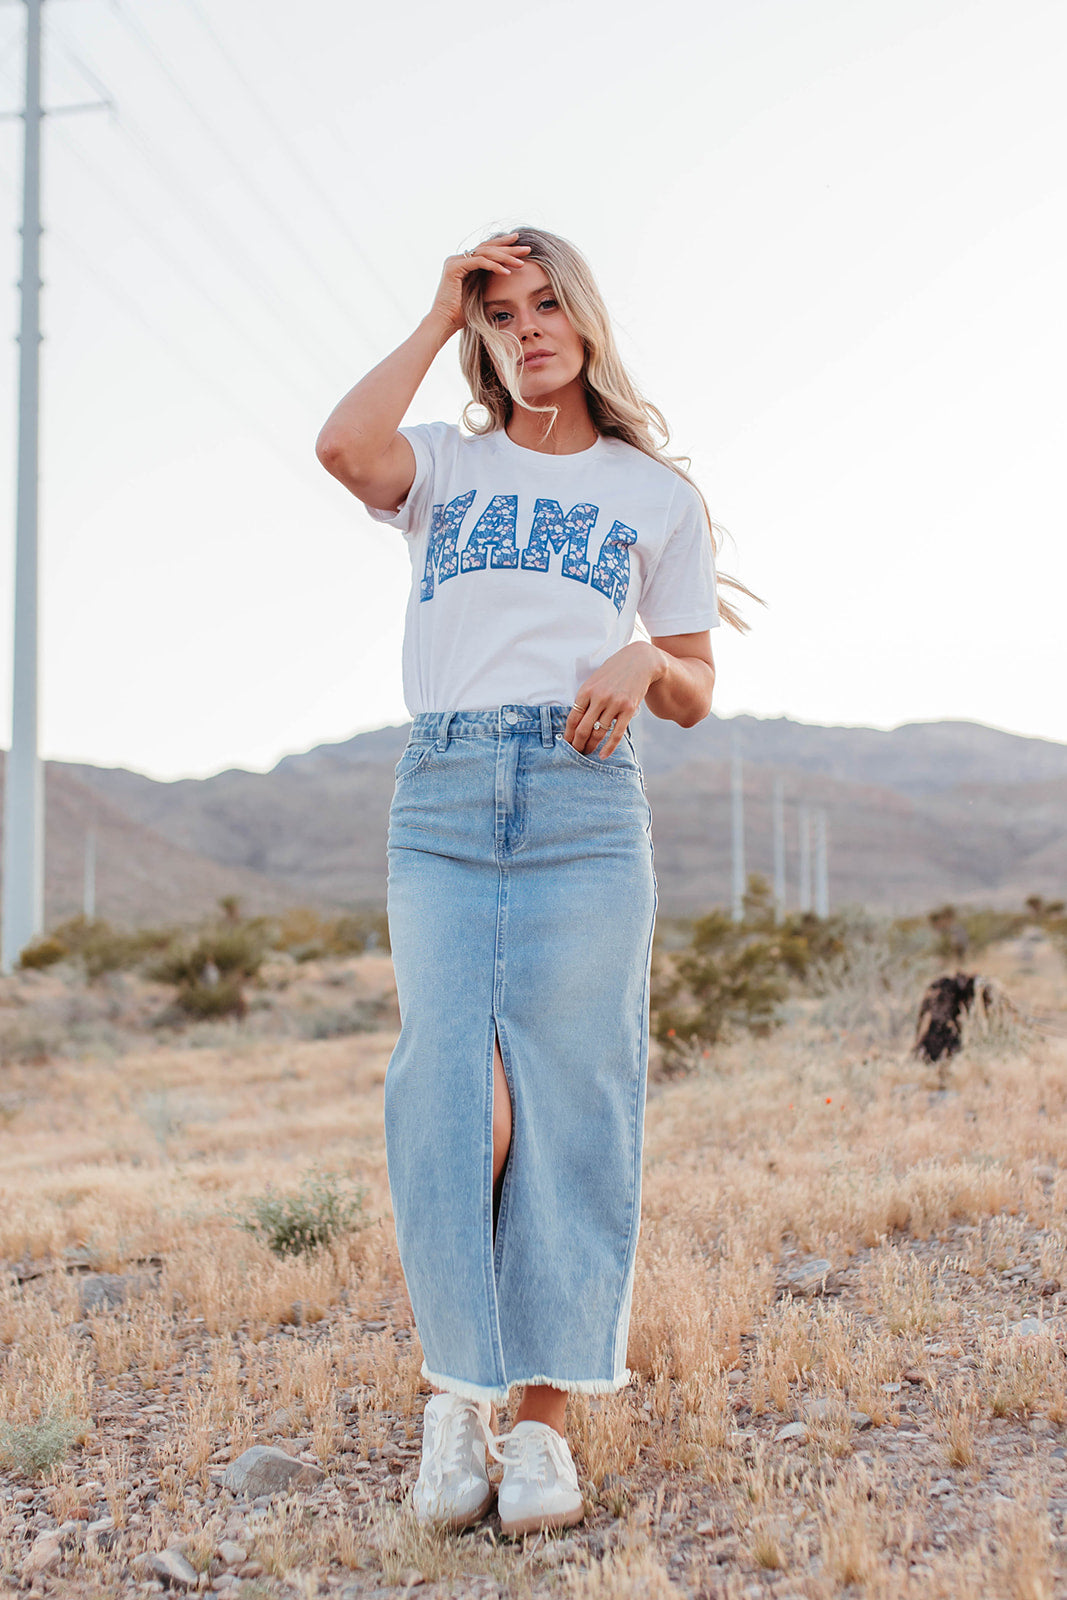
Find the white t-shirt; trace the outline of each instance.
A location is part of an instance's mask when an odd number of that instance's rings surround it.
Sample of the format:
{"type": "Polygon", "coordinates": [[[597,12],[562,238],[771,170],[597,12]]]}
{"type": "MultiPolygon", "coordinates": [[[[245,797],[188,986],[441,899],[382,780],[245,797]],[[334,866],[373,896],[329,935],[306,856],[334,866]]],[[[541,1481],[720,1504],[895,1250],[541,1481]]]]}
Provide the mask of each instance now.
{"type": "Polygon", "coordinates": [[[503,430],[471,437],[452,424],[436,422],[401,429],[416,454],[415,478],[406,499],[397,512],[369,509],[374,519],[397,526],[406,537],[413,570],[403,649],[404,694],[409,712],[483,709],[508,704],[571,704],[579,685],[607,658],[631,641],[637,614],[652,637],[702,631],[719,625],[713,551],[702,503],[690,485],[667,467],[620,440],[602,436],[584,452],[549,455],[514,444],[503,430]]]}

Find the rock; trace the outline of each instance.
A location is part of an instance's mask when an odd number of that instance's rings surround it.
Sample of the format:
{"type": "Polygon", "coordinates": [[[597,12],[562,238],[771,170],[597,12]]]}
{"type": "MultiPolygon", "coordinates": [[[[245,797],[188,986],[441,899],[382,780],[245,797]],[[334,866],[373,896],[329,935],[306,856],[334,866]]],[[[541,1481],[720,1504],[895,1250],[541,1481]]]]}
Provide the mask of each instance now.
{"type": "Polygon", "coordinates": [[[246,1548],[232,1540],[222,1540],[217,1547],[218,1558],[229,1568],[240,1567],[248,1558],[248,1552],[246,1548]]]}
{"type": "Polygon", "coordinates": [[[804,1402],[802,1409],[804,1422],[823,1421],[831,1418],[840,1413],[841,1402],[829,1397],[822,1397],[804,1402]]]}
{"type": "Polygon", "coordinates": [[[709,1560],[720,1566],[735,1561],[739,1555],[741,1546],[738,1538],[731,1535],[708,1541],[703,1551],[709,1560]]]}
{"type": "Polygon", "coordinates": [[[1034,1177],[1044,1183],[1051,1183],[1055,1181],[1057,1174],[1056,1168],[1051,1166],[1039,1166],[1034,1168],[1034,1177]]]}
{"type": "Polygon", "coordinates": [[[275,1410],[269,1419],[268,1426],[272,1429],[280,1432],[284,1432],[294,1427],[296,1422],[293,1412],[283,1407],[275,1410]]]}
{"type": "Polygon", "coordinates": [[[143,1274],[132,1274],[88,1273],[81,1278],[78,1285],[78,1296],[80,1309],[83,1316],[91,1311],[113,1309],[123,1304],[131,1294],[143,1293],[152,1281],[143,1274]]]}
{"type": "Polygon", "coordinates": [[[62,1550],[59,1540],[53,1532],[40,1536],[34,1543],[22,1564],[22,1575],[25,1580],[56,1570],[60,1565],[62,1558],[62,1550]]]}
{"type": "Polygon", "coordinates": [[[853,1428],[857,1431],[863,1431],[872,1426],[872,1418],[867,1414],[857,1410],[851,1410],[849,1413],[849,1419],[853,1428]]]}
{"type": "Polygon", "coordinates": [[[824,1294],[833,1285],[834,1275],[832,1264],[823,1258],[812,1258],[791,1269],[785,1276],[785,1286],[788,1291],[801,1296],[814,1296],[824,1294]]]}
{"type": "Polygon", "coordinates": [[[941,1478],[932,1485],[929,1491],[931,1497],[939,1496],[953,1493],[955,1489],[955,1484],[951,1479],[945,1478],[941,1478]]]}
{"type": "Polygon", "coordinates": [[[899,1382],[887,1382],[880,1385],[881,1392],[892,1395],[902,1392],[902,1384],[899,1382]]]}
{"type": "Polygon", "coordinates": [[[170,1548],[161,1552],[149,1552],[134,1558],[133,1565],[161,1582],[165,1589],[189,1590],[198,1588],[198,1574],[179,1549],[170,1548]]]}
{"type": "Polygon", "coordinates": [[[85,1532],[86,1546],[99,1552],[109,1552],[119,1540],[119,1534],[115,1527],[114,1518],[110,1516],[105,1516],[88,1523],[85,1532]]]}
{"type": "Polygon", "coordinates": [[[1010,1325],[1008,1332],[1012,1335],[1019,1337],[1030,1337],[1047,1333],[1052,1331],[1050,1324],[1038,1318],[1031,1316],[1027,1316],[1010,1325]]]}
{"type": "Polygon", "coordinates": [[[234,1492],[256,1498],[298,1488],[314,1488],[324,1481],[325,1473],[318,1466],[298,1460],[280,1449],[264,1446],[252,1446],[227,1467],[222,1480],[224,1487],[234,1492]]]}
{"type": "Polygon", "coordinates": [[[242,1578],[247,1579],[257,1578],[263,1574],[264,1568],[261,1562],[254,1560],[250,1560],[245,1562],[239,1569],[238,1575],[242,1578]]]}
{"type": "Polygon", "coordinates": [[[794,1441],[800,1443],[806,1442],[808,1437],[808,1430],[802,1422],[793,1422],[781,1427],[775,1436],[775,1442],[785,1442],[794,1441]]]}
{"type": "Polygon", "coordinates": [[[577,1545],[573,1539],[568,1538],[562,1540],[545,1542],[537,1551],[538,1559],[543,1566],[558,1566],[574,1556],[577,1545]]]}

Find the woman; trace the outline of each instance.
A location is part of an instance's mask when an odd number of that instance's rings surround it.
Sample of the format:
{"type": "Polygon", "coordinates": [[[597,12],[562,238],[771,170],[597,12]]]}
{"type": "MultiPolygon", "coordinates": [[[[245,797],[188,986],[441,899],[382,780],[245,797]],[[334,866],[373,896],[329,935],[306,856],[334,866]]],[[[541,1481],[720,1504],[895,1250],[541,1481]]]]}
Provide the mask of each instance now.
{"type": "Polygon", "coordinates": [[[652,440],[667,427],[625,375],[592,273],[569,242],[526,227],[447,260],[432,308],[413,334],[341,400],[318,437],[318,459],[380,520],[402,531],[414,566],[404,642],[404,685],[413,731],[397,768],[389,836],[389,920],[403,1027],[385,1079],[387,1159],[400,1253],[431,1385],[414,1506],[421,1519],[460,1529],[478,1521],[492,1504],[485,1449],[504,1463],[497,1505],[505,1533],[575,1524],[585,1512],[564,1430],[568,1393],[605,1394],[622,1387],[638,1224],[654,889],[648,807],[628,725],[640,705],[687,728],[708,715],[715,676],[708,630],[736,614],[717,598],[712,528],[700,492],[652,440]],[[434,358],[456,331],[477,417],[400,429],[400,424],[434,358]],[[524,1387],[513,1431],[494,1439],[491,1405],[524,1387]],[[638,612],[650,638],[633,638],[638,612]]]}

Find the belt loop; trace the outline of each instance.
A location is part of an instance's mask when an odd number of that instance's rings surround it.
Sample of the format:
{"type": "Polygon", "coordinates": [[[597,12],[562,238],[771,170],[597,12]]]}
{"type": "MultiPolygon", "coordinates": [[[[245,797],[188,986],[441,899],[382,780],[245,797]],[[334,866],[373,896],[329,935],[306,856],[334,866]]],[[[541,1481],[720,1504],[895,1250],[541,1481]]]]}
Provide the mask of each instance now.
{"type": "Polygon", "coordinates": [[[449,743],[449,734],[451,725],[456,713],[454,711],[443,714],[439,729],[439,734],[436,744],[437,751],[446,751],[449,743]]]}
{"type": "Polygon", "coordinates": [[[552,726],[552,710],[550,705],[543,703],[540,707],[541,741],[543,746],[548,747],[554,745],[554,738],[552,726]]]}

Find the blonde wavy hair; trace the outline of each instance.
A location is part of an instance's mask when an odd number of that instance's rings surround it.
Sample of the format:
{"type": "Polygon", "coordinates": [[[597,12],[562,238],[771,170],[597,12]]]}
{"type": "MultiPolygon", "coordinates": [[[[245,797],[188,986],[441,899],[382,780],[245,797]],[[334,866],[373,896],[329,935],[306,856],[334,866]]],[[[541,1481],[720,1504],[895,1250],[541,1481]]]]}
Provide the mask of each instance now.
{"type": "MultiPolygon", "coordinates": [[[[696,490],[703,506],[713,549],[717,556],[726,530],[713,520],[702,492],[688,472],[689,458],[668,456],[669,428],[661,411],[638,392],[619,356],[607,309],[587,262],[571,242],[542,229],[520,227],[514,244],[530,246],[527,260],[543,267],[555,298],[583,342],[586,360],[582,374],[590,416],[598,434],[620,439],[669,468],[696,490]]],[[[555,419],[558,408],[531,406],[520,393],[521,345],[516,336],[493,323],[483,308],[489,272],[470,272],[464,282],[463,303],[466,323],[461,333],[460,363],[473,397],[463,411],[463,423],[473,434],[484,435],[505,427],[516,406],[555,419]],[[481,420],[471,412],[480,407],[487,414],[481,420]]],[[[720,592],[718,607],[721,618],[740,632],[749,626],[720,592]]],[[[720,574],[719,584],[754,599],[758,598],[737,580],[720,574]]]]}

